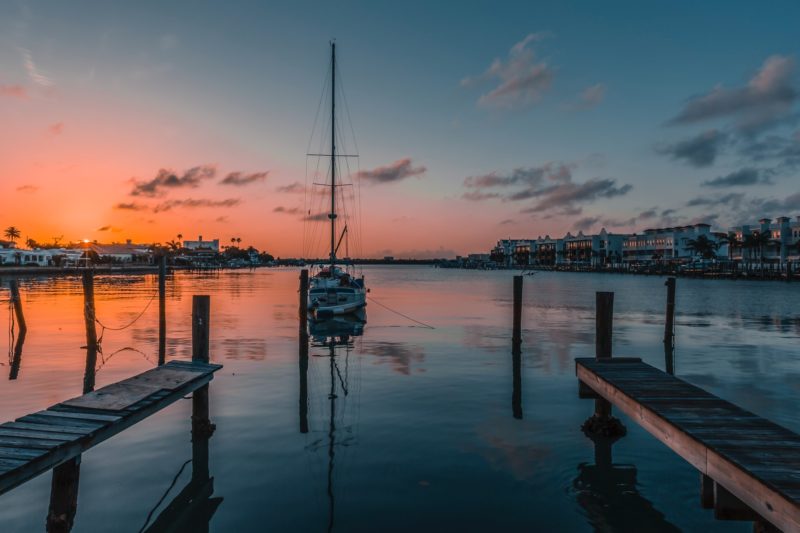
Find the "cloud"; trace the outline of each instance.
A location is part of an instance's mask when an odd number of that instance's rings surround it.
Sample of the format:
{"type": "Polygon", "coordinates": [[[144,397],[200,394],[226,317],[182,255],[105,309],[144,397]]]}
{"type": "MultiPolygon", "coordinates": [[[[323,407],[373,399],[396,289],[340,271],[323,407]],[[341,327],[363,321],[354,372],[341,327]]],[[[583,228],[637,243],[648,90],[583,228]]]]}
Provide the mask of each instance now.
{"type": "Polygon", "coordinates": [[[584,89],[579,96],[577,102],[567,105],[567,109],[578,110],[585,110],[593,108],[600,104],[605,98],[607,90],[606,84],[598,83],[584,89]]]}
{"type": "Polygon", "coordinates": [[[696,197],[685,204],[690,207],[701,206],[715,206],[724,205],[736,208],[741,204],[744,198],[744,193],[731,193],[721,196],[716,196],[696,197]]]}
{"type": "Polygon", "coordinates": [[[64,126],[63,122],[56,122],[58,123],[51,124],[48,128],[48,134],[52,136],[56,136],[60,135],[63,131],[64,126]]]}
{"type": "Polygon", "coordinates": [[[501,221],[497,224],[501,225],[505,225],[514,224],[516,220],[512,219],[506,219],[501,221]]]}
{"type": "Polygon", "coordinates": [[[461,82],[462,87],[468,87],[479,83],[492,82],[497,83],[494,88],[480,96],[478,105],[487,107],[505,109],[515,109],[527,107],[539,101],[543,95],[551,86],[556,73],[546,62],[537,60],[531,45],[543,39],[549,35],[545,33],[531,33],[511,48],[506,59],[496,58],[484,73],[477,76],[464,78],[461,82]]]}
{"type": "Polygon", "coordinates": [[[133,196],[158,197],[163,195],[167,192],[163,189],[188,188],[196,188],[205,180],[212,179],[216,173],[216,168],[212,165],[201,165],[190,169],[180,175],[171,170],[161,168],[155,177],[148,181],[142,181],[132,180],[135,186],[129,195],[133,196]]]}
{"type": "Polygon", "coordinates": [[[656,152],[667,155],[676,160],[682,160],[687,163],[698,168],[712,165],[721,149],[729,139],[727,135],[715,129],[712,129],[701,133],[693,137],[673,144],[657,147],[656,152]]]}
{"type": "Polygon", "coordinates": [[[126,203],[117,203],[114,207],[114,209],[121,210],[140,211],[148,209],[148,206],[140,204],[134,202],[126,203]]]}
{"type": "Polygon", "coordinates": [[[757,169],[748,167],[733,172],[724,176],[720,176],[711,180],[708,180],[702,183],[702,186],[719,188],[741,186],[766,185],[772,185],[773,183],[765,171],[761,171],[757,169]]]}
{"type": "Polygon", "coordinates": [[[796,131],[793,135],[786,137],[779,135],[770,135],[763,138],[753,139],[747,139],[739,150],[739,154],[756,162],[771,161],[776,163],[775,172],[791,171],[800,168],[800,131],[796,131]]]}
{"type": "Polygon", "coordinates": [[[308,221],[325,221],[329,220],[328,215],[327,213],[318,213],[316,214],[310,214],[303,217],[303,220],[308,221]]]}
{"type": "Polygon", "coordinates": [[[50,87],[54,85],[54,81],[38,69],[38,68],[34,62],[30,51],[26,49],[20,48],[19,50],[23,57],[23,63],[30,79],[36,84],[45,87],[50,87]]]}
{"type": "Polygon", "coordinates": [[[589,203],[601,198],[610,198],[627,194],[633,188],[629,183],[618,187],[616,180],[607,178],[593,178],[583,183],[577,183],[572,180],[572,169],[576,165],[550,162],[537,167],[519,167],[507,174],[501,174],[497,172],[464,178],[464,186],[476,190],[465,193],[467,199],[477,200],[500,197],[505,201],[520,201],[537,198],[537,202],[530,207],[523,209],[522,213],[534,213],[548,211],[560,215],[573,216],[581,213],[580,204],[589,203]],[[507,189],[508,187],[517,189],[503,194],[486,189],[507,189]]]}
{"type": "Polygon", "coordinates": [[[793,58],[777,55],[767,58],[760,69],[743,87],[726,88],[721,85],[704,94],[689,99],[682,110],[669,122],[673,124],[690,124],[718,118],[736,118],[738,126],[742,131],[750,131],[758,129],[785,118],[791,111],[792,106],[798,97],[798,93],[791,83],[795,64],[793,58]]]}
{"type": "Polygon", "coordinates": [[[296,207],[292,208],[288,208],[283,206],[278,206],[273,209],[273,212],[279,213],[290,214],[299,214],[303,211],[300,208],[296,207]]]}
{"type": "Polygon", "coordinates": [[[410,177],[423,175],[427,170],[425,166],[420,166],[414,167],[410,158],[405,158],[396,161],[388,165],[369,170],[361,171],[356,176],[368,183],[376,184],[391,183],[410,177]]]}
{"type": "Polygon", "coordinates": [[[220,216],[215,219],[215,222],[222,223],[226,223],[229,221],[229,217],[227,216],[220,216]]]}
{"type": "Polygon", "coordinates": [[[155,206],[152,212],[157,213],[171,210],[175,208],[206,208],[210,207],[219,208],[219,207],[226,208],[237,206],[242,202],[239,198],[229,198],[220,200],[206,199],[174,199],[163,202],[155,206]]]}
{"type": "Polygon", "coordinates": [[[21,99],[28,99],[28,94],[27,90],[24,86],[16,84],[10,85],[4,85],[0,84],[0,96],[4,96],[21,99]]]}
{"type": "Polygon", "coordinates": [[[33,193],[37,191],[40,187],[30,184],[23,184],[25,185],[18,186],[16,189],[17,192],[29,193],[33,193]]]}
{"type": "Polygon", "coordinates": [[[247,174],[242,172],[230,172],[224,179],[220,181],[220,184],[236,186],[245,186],[260,181],[264,181],[267,177],[270,171],[260,172],[247,174]]]}
{"type": "Polygon", "coordinates": [[[102,232],[120,232],[123,230],[110,225],[106,225],[99,228],[95,231],[102,232]]]}
{"type": "Polygon", "coordinates": [[[800,191],[780,199],[755,199],[750,202],[749,209],[753,212],[758,212],[765,216],[784,216],[790,213],[800,211],[800,191]]]}
{"type": "Polygon", "coordinates": [[[590,229],[594,226],[600,221],[600,217],[585,217],[578,220],[573,226],[574,229],[578,231],[585,231],[590,229]]]}
{"type": "MultiPolygon", "coordinates": [[[[640,213],[637,217],[639,219],[645,220],[654,218],[658,216],[655,208],[651,208],[640,213]]],[[[663,212],[662,215],[663,217],[663,212]]]]}
{"type": "Polygon", "coordinates": [[[480,201],[495,198],[499,198],[501,195],[497,193],[487,193],[479,191],[470,191],[462,194],[462,198],[467,200],[474,201],[480,201]]]}
{"type": "Polygon", "coordinates": [[[290,184],[277,187],[276,192],[282,193],[301,194],[305,192],[305,186],[299,182],[295,182],[290,184]]]}

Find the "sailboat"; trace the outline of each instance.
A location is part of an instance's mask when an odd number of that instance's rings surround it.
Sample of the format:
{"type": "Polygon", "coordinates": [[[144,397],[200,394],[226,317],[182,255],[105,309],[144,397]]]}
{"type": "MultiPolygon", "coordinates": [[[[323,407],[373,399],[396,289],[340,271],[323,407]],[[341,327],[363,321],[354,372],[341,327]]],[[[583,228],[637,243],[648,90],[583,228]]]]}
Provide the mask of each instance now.
{"type": "Polygon", "coordinates": [[[330,181],[329,185],[330,201],[330,211],[327,215],[330,226],[330,247],[328,261],[317,271],[309,279],[308,308],[315,318],[325,318],[354,313],[365,307],[367,290],[363,276],[357,277],[347,269],[344,261],[337,260],[337,252],[348,232],[347,224],[344,225],[337,241],[337,185],[337,159],[336,124],[336,44],[333,40],[331,46],[330,114],[331,126],[331,135],[330,154],[310,154],[308,155],[330,156],[330,181]]]}

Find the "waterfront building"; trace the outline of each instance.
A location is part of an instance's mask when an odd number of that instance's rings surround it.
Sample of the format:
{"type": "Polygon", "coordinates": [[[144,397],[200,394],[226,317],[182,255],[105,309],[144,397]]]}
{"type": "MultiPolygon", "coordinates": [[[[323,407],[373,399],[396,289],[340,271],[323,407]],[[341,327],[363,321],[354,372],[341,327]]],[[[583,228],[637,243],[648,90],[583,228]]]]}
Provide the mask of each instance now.
{"type": "Polygon", "coordinates": [[[622,259],[622,253],[623,243],[629,236],[625,234],[616,234],[608,233],[604,227],[599,234],[591,235],[584,235],[582,231],[574,236],[569,233],[562,239],[561,253],[557,252],[557,264],[596,266],[620,263],[622,259]]]}
{"type": "Polygon", "coordinates": [[[622,259],[624,263],[652,263],[684,261],[694,259],[698,254],[691,244],[699,239],[706,239],[710,241],[716,246],[715,255],[721,259],[725,259],[727,252],[723,240],[720,240],[719,235],[710,231],[710,224],[699,223],[694,225],[666,228],[647,229],[640,234],[632,234],[623,242],[622,251],[622,259]]]}
{"type": "Polygon", "coordinates": [[[207,240],[203,239],[202,235],[200,235],[197,240],[185,240],[183,243],[183,248],[194,251],[204,250],[215,253],[219,253],[220,248],[219,243],[219,239],[207,240]]]}
{"type": "Polygon", "coordinates": [[[775,222],[768,218],[763,218],[756,224],[746,224],[732,228],[728,231],[728,239],[730,243],[730,257],[733,261],[780,263],[800,260],[800,215],[793,223],[789,217],[782,216],[777,218],[775,222]]]}
{"type": "Polygon", "coordinates": [[[113,244],[101,244],[93,243],[88,247],[95,252],[100,259],[117,263],[153,263],[153,254],[150,245],[132,243],[132,240],[127,240],[125,244],[111,243],[113,244]]]}

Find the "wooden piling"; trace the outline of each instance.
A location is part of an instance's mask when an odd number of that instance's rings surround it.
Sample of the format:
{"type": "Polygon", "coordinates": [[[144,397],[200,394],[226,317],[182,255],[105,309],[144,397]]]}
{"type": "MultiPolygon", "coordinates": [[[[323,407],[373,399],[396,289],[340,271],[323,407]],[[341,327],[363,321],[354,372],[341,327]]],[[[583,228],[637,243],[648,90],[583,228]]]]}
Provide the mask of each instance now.
{"type": "Polygon", "coordinates": [[[308,269],[302,269],[300,275],[299,306],[299,326],[301,331],[305,331],[307,326],[308,304],[309,277],[309,273],[308,269]]]}
{"type": "Polygon", "coordinates": [[[192,360],[207,363],[209,362],[209,336],[210,314],[210,296],[206,295],[194,295],[192,303],[192,360]]]}
{"type": "Polygon", "coordinates": [[[523,417],[522,405],[521,376],[521,352],[519,343],[515,343],[512,352],[513,381],[512,384],[512,414],[515,419],[522,419],[523,417]]]}
{"type": "Polygon", "coordinates": [[[46,533],[69,533],[72,529],[77,509],[81,456],[79,455],[53,468],[49,508],[46,523],[46,533]]]}
{"type": "Polygon", "coordinates": [[[596,292],[596,359],[612,358],[613,309],[614,292],[596,292]]]}
{"type": "Polygon", "coordinates": [[[165,362],[166,340],[166,255],[160,256],[158,278],[159,312],[159,329],[158,352],[158,364],[162,366],[165,362]]]}
{"type": "Polygon", "coordinates": [[[299,424],[301,433],[308,433],[309,429],[308,420],[308,371],[309,365],[308,344],[308,335],[305,330],[301,330],[299,337],[299,369],[300,373],[299,394],[299,424]]]}
{"type": "Polygon", "coordinates": [[[93,271],[87,270],[82,273],[82,280],[84,295],[84,317],[86,333],[86,345],[87,353],[84,377],[83,394],[94,391],[97,354],[98,348],[96,325],[96,317],[94,295],[94,284],[93,271]]]}
{"type": "Polygon", "coordinates": [[[513,330],[512,343],[521,343],[521,323],[522,301],[523,279],[522,275],[516,275],[513,280],[513,330]]]}
{"type": "Polygon", "coordinates": [[[666,316],[664,338],[664,344],[673,345],[674,343],[674,325],[675,303],[676,277],[669,277],[666,281],[667,293],[666,316]]]}
{"type": "Polygon", "coordinates": [[[13,304],[15,316],[18,326],[18,330],[22,336],[27,331],[27,327],[23,311],[22,303],[17,280],[13,279],[9,281],[10,294],[13,304]]]}

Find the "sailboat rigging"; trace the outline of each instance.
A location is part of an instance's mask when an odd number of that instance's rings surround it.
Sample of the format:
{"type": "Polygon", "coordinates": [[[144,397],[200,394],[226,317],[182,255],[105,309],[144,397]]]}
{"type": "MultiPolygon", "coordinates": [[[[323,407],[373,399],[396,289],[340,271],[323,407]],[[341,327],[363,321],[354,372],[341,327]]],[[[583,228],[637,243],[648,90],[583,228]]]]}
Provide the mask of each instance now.
{"type": "Polygon", "coordinates": [[[367,291],[363,275],[359,277],[348,271],[346,262],[338,260],[337,253],[343,241],[349,237],[348,225],[345,223],[337,242],[336,222],[338,217],[337,208],[337,188],[348,184],[337,184],[337,157],[351,157],[351,154],[337,154],[336,89],[336,44],[334,40],[330,43],[331,51],[330,119],[331,123],[330,136],[330,154],[309,154],[307,155],[330,157],[330,184],[325,184],[330,190],[330,210],[327,216],[330,226],[330,249],[327,263],[311,276],[308,298],[308,309],[315,318],[324,318],[353,313],[365,307],[367,291]]]}

